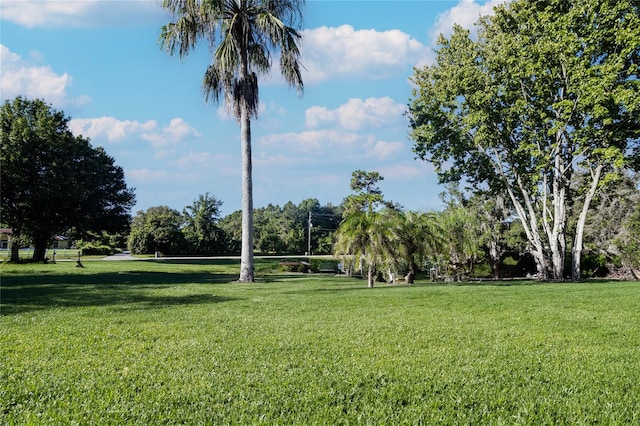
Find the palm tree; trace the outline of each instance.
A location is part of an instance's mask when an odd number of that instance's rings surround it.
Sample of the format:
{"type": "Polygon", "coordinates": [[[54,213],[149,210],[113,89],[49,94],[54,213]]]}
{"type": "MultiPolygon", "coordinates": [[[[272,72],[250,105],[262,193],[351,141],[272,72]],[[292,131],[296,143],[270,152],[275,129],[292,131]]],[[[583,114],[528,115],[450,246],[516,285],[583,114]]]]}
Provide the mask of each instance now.
{"type": "Polygon", "coordinates": [[[295,27],[301,23],[301,10],[304,0],[163,0],[163,7],[171,13],[173,21],[162,27],[160,38],[161,47],[171,55],[177,54],[180,58],[187,56],[197,43],[203,40],[208,41],[212,55],[212,62],[206,70],[202,84],[206,100],[212,99],[218,102],[223,94],[225,103],[240,124],[242,153],[242,234],[240,282],[254,282],[252,164],[250,119],[257,116],[259,102],[258,95],[258,75],[268,73],[272,65],[271,52],[280,52],[280,69],[285,80],[301,94],[303,87],[301,74],[300,53],[298,46],[301,35],[295,27]]]}
{"type": "Polygon", "coordinates": [[[480,256],[480,245],[481,235],[479,227],[478,218],[473,212],[465,207],[456,205],[448,208],[444,211],[440,213],[438,217],[443,233],[446,237],[445,243],[443,249],[443,254],[447,261],[449,269],[455,272],[457,280],[461,281],[462,275],[472,271],[474,264],[480,256]]]}
{"type": "Polygon", "coordinates": [[[336,232],[336,243],[334,247],[334,254],[338,256],[349,256],[361,264],[366,263],[368,288],[374,287],[377,268],[388,261],[390,249],[392,243],[391,234],[388,224],[383,215],[374,211],[355,211],[345,218],[336,232]]]}
{"type": "Polygon", "coordinates": [[[404,212],[390,210],[391,231],[393,236],[394,245],[393,243],[394,257],[404,261],[408,270],[405,280],[408,284],[413,284],[418,264],[424,262],[430,254],[433,255],[441,245],[443,237],[441,229],[434,214],[419,213],[410,211],[404,212]]]}

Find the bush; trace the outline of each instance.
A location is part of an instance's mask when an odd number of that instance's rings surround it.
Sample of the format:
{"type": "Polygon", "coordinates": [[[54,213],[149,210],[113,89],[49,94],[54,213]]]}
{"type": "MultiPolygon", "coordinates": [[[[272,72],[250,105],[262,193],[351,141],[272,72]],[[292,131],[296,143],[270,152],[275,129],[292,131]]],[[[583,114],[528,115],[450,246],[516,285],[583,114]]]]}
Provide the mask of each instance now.
{"type": "Polygon", "coordinates": [[[290,260],[292,261],[284,261],[284,260],[278,263],[280,272],[300,272],[304,273],[309,272],[309,264],[298,261],[290,260]]]}
{"type": "Polygon", "coordinates": [[[89,243],[80,247],[82,255],[87,256],[94,255],[109,255],[115,253],[115,249],[107,245],[100,245],[89,243]]]}
{"type": "Polygon", "coordinates": [[[480,262],[482,263],[477,263],[473,266],[473,270],[468,275],[473,278],[488,278],[492,277],[492,272],[491,267],[487,261],[480,262]]]}
{"type": "Polygon", "coordinates": [[[310,260],[310,270],[314,272],[319,272],[321,268],[326,268],[331,265],[337,271],[337,267],[338,263],[341,263],[337,260],[333,259],[317,259],[315,258],[310,260]]]}

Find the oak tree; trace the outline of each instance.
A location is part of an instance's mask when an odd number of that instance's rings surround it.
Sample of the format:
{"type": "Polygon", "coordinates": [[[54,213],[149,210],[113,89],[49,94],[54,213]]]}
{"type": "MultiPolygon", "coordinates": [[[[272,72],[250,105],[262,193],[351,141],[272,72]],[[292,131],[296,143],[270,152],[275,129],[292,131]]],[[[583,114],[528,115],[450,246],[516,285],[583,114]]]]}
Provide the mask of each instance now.
{"type": "MultiPolygon", "coordinates": [[[[126,232],[130,221],[130,210],[135,200],[134,191],[126,186],[123,171],[105,151],[102,147],[93,147],[88,139],[73,135],[68,127],[69,118],[42,100],[18,97],[3,104],[0,113],[1,131],[0,154],[0,178],[2,187],[0,199],[0,212],[3,223],[12,228],[14,239],[27,238],[34,246],[33,261],[43,261],[47,249],[54,236],[73,227],[80,236],[90,231],[97,232],[105,231],[111,233],[126,232]]],[[[13,244],[11,260],[18,261],[18,244],[13,244]]]]}

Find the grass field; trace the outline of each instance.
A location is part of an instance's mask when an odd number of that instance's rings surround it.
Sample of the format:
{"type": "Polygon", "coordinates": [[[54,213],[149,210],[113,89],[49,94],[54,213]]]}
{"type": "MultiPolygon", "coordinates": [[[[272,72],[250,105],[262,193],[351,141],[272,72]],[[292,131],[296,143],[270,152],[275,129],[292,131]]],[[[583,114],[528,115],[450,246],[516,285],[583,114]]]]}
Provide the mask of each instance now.
{"type": "Polygon", "coordinates": [[[286,275],[267,273],[269,262],[257,264],[260,281],[255,284],[231,283],[238,276],[235,261],[180,263],[148,261],[101,262],[87,261],[83,270],[70,263],[1,266],[0,367],[0,423],[13,424],[536,424],[640,424],[640,282],[597,282],[554,284],[515,282],[457,285],[420,282],[413,286],[381,286],[367,290],[365,281],[324,275],[286,275]]]}

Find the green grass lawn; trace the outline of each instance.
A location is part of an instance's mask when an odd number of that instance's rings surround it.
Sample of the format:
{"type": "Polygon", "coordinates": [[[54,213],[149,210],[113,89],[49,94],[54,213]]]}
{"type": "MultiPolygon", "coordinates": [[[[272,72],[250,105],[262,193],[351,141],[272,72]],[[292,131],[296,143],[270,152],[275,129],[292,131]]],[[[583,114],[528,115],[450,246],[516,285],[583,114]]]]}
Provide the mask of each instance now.
{"type": "Polygon", "coordinates": [[[236,284],[238,266],[231,261],[192,263],[141,261],[108,262],[87,261],[83,270],[70,261],[49,265],[1,265],[0,336],[0,424],[425,424],[640,424],[640,282],[596,282],[557,284],[519,283],[449,285],[420,282],[413,286],[386,286],[367,290],[365,281],[324,275],[287,275],[268,273],[270,262],[258,263],[258,284],[236,284]]]}

